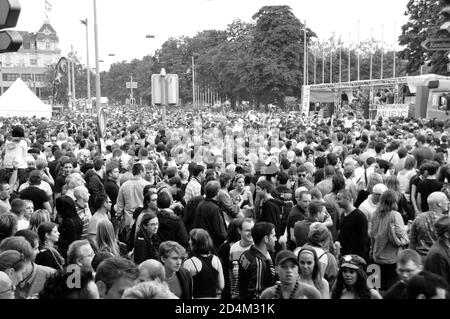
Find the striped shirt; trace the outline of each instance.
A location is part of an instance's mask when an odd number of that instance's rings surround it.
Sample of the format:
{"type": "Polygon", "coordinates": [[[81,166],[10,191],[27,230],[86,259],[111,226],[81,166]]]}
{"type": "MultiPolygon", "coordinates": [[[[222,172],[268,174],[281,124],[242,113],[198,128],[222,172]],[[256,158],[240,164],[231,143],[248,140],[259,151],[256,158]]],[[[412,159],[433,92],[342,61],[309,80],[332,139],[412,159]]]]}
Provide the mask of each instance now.
{"type": "Polygon", "coordinates": [[[195,177],[190,180],[186,187],[184,199],[187,204],[189,200],[193,198],[201,195],[201,184],[195,177]]]}
{"type": "Polygon", "coordinates": [[[82,230],[81,240],[87,239],[88,233],[88,228],[91,215],[91,213],[89,209],[88,205],[86,202],[85,207],[81,207],[77,205],[77,213],[81,220],[83,225],[82,230]]]}

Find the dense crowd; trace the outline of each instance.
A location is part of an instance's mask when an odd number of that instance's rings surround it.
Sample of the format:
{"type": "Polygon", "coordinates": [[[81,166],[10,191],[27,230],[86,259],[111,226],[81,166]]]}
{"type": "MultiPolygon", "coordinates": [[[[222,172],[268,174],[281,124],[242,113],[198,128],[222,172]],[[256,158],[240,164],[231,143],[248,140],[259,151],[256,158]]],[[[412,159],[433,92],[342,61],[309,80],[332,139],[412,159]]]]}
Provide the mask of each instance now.
{"type": "Polygon", "coordinates": [[[182,299],[216,298],[229,299],[388,299],[447,298],[450,280],[450,218],[448,214],[450,193],[449,122],[436,119],[392,118],[367,121],[348,112],[329,118],[317,116],[304,117],[298,112],[283,113],[277,110],[266,113],[253,111],[169,109],[164,128],[157,109],[116,105],[105,110],[106,123],[100,140],[96,118],[88,114],[69,111],[49,119],[1,118],[0,127],[1,166],[0,173],[0,299],[95,299],[100,298],[149,299],[153,298],[182,299]]]}

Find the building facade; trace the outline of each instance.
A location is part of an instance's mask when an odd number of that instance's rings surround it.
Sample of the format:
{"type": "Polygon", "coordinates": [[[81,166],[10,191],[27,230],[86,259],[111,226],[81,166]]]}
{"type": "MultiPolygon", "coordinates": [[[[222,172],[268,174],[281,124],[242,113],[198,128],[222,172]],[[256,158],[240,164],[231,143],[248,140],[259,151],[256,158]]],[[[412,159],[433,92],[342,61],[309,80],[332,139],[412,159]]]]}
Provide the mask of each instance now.
{"type": "Polygon", "coordinates": [[[48,99],[41,93],[47,88],[51,92],[50,83],[47,78],[49,67],[57,63],[61,56],[61,51],[59,48],[59,39],[56,32],[47,20],[43,24],[37,33],[33,33],[24,31],[19,31],[23,39],[23,45],[17,52],[0,54],[0,94],[2,94],[20,77],[39,98],[44,99],[48,99]]]}

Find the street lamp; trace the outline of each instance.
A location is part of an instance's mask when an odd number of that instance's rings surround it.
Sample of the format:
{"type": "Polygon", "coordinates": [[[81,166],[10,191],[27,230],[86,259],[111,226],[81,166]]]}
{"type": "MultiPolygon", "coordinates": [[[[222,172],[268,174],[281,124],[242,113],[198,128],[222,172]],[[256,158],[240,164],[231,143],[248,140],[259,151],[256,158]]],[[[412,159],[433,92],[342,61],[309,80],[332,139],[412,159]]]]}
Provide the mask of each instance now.
{"type": "Polygon", "coordinates": [[[193,97],[193,109],[195,109],[196,102],[195,89],[195,58],[199,57],[199,54],[197,53],[193,53],[192,56],[192,79],[193,97]]]}
{"type": "Polygon", "coordinates": [[[86,60],[87,68],[87,96],[86,107],[92,110],[91,103],[91,92],[90,75],[89,56],[89,45],[88,20],[87,18],[84,20],[80,20],[80,21],[86,28],[86,48],[87,56],[86,60]]]}

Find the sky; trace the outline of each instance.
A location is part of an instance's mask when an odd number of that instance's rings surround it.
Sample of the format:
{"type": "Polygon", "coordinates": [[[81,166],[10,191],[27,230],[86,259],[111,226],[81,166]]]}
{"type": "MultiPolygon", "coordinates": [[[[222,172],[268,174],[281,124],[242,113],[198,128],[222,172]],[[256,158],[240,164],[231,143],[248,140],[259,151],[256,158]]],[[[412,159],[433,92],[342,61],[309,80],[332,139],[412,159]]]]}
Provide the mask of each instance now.
{"type": "MultiPolygon", "coordinates": [[[[408,19],[404,14],[408,0],[288,0],[129,0],[125,1],[113,0],[97,0],[97,18],[99,45],[99,60],[105,61],[99,65],[102,71],[109,69],[110,64],[120,61],[130,61],[153,53],[170,37],[188,36],[192,37],[201,31],[210,29],[223,30],[236,18],[250,23],[254,14],[264,5],[289,5],[297,18],[303,22],[317,34],[319,39],[329,38],[334,33],[346,41],[358,42],[358,19],[359,21],[359,40],[369,39],[372,33],[375,38],[381,40],[382,36],[382,25],[384,25],[384,42],[388,45],[393,45],[401,32],[401,27],[408,19]],[[145,35],[155,35],[154,39],[147,39],[145,35]]],[[[94,0],[19,0],[22,8],[16,30],[37,32],[46,17],[45,2],[50,2],[52,10],[48,12],[49,21],[59,35],[61,54],[66,57],[72,46],[84,65],[86,61],[86,27],[80,23],[80,19],[89,19],[89,45],[90,67],[95,67],[94,28],[94,0]]]]}

